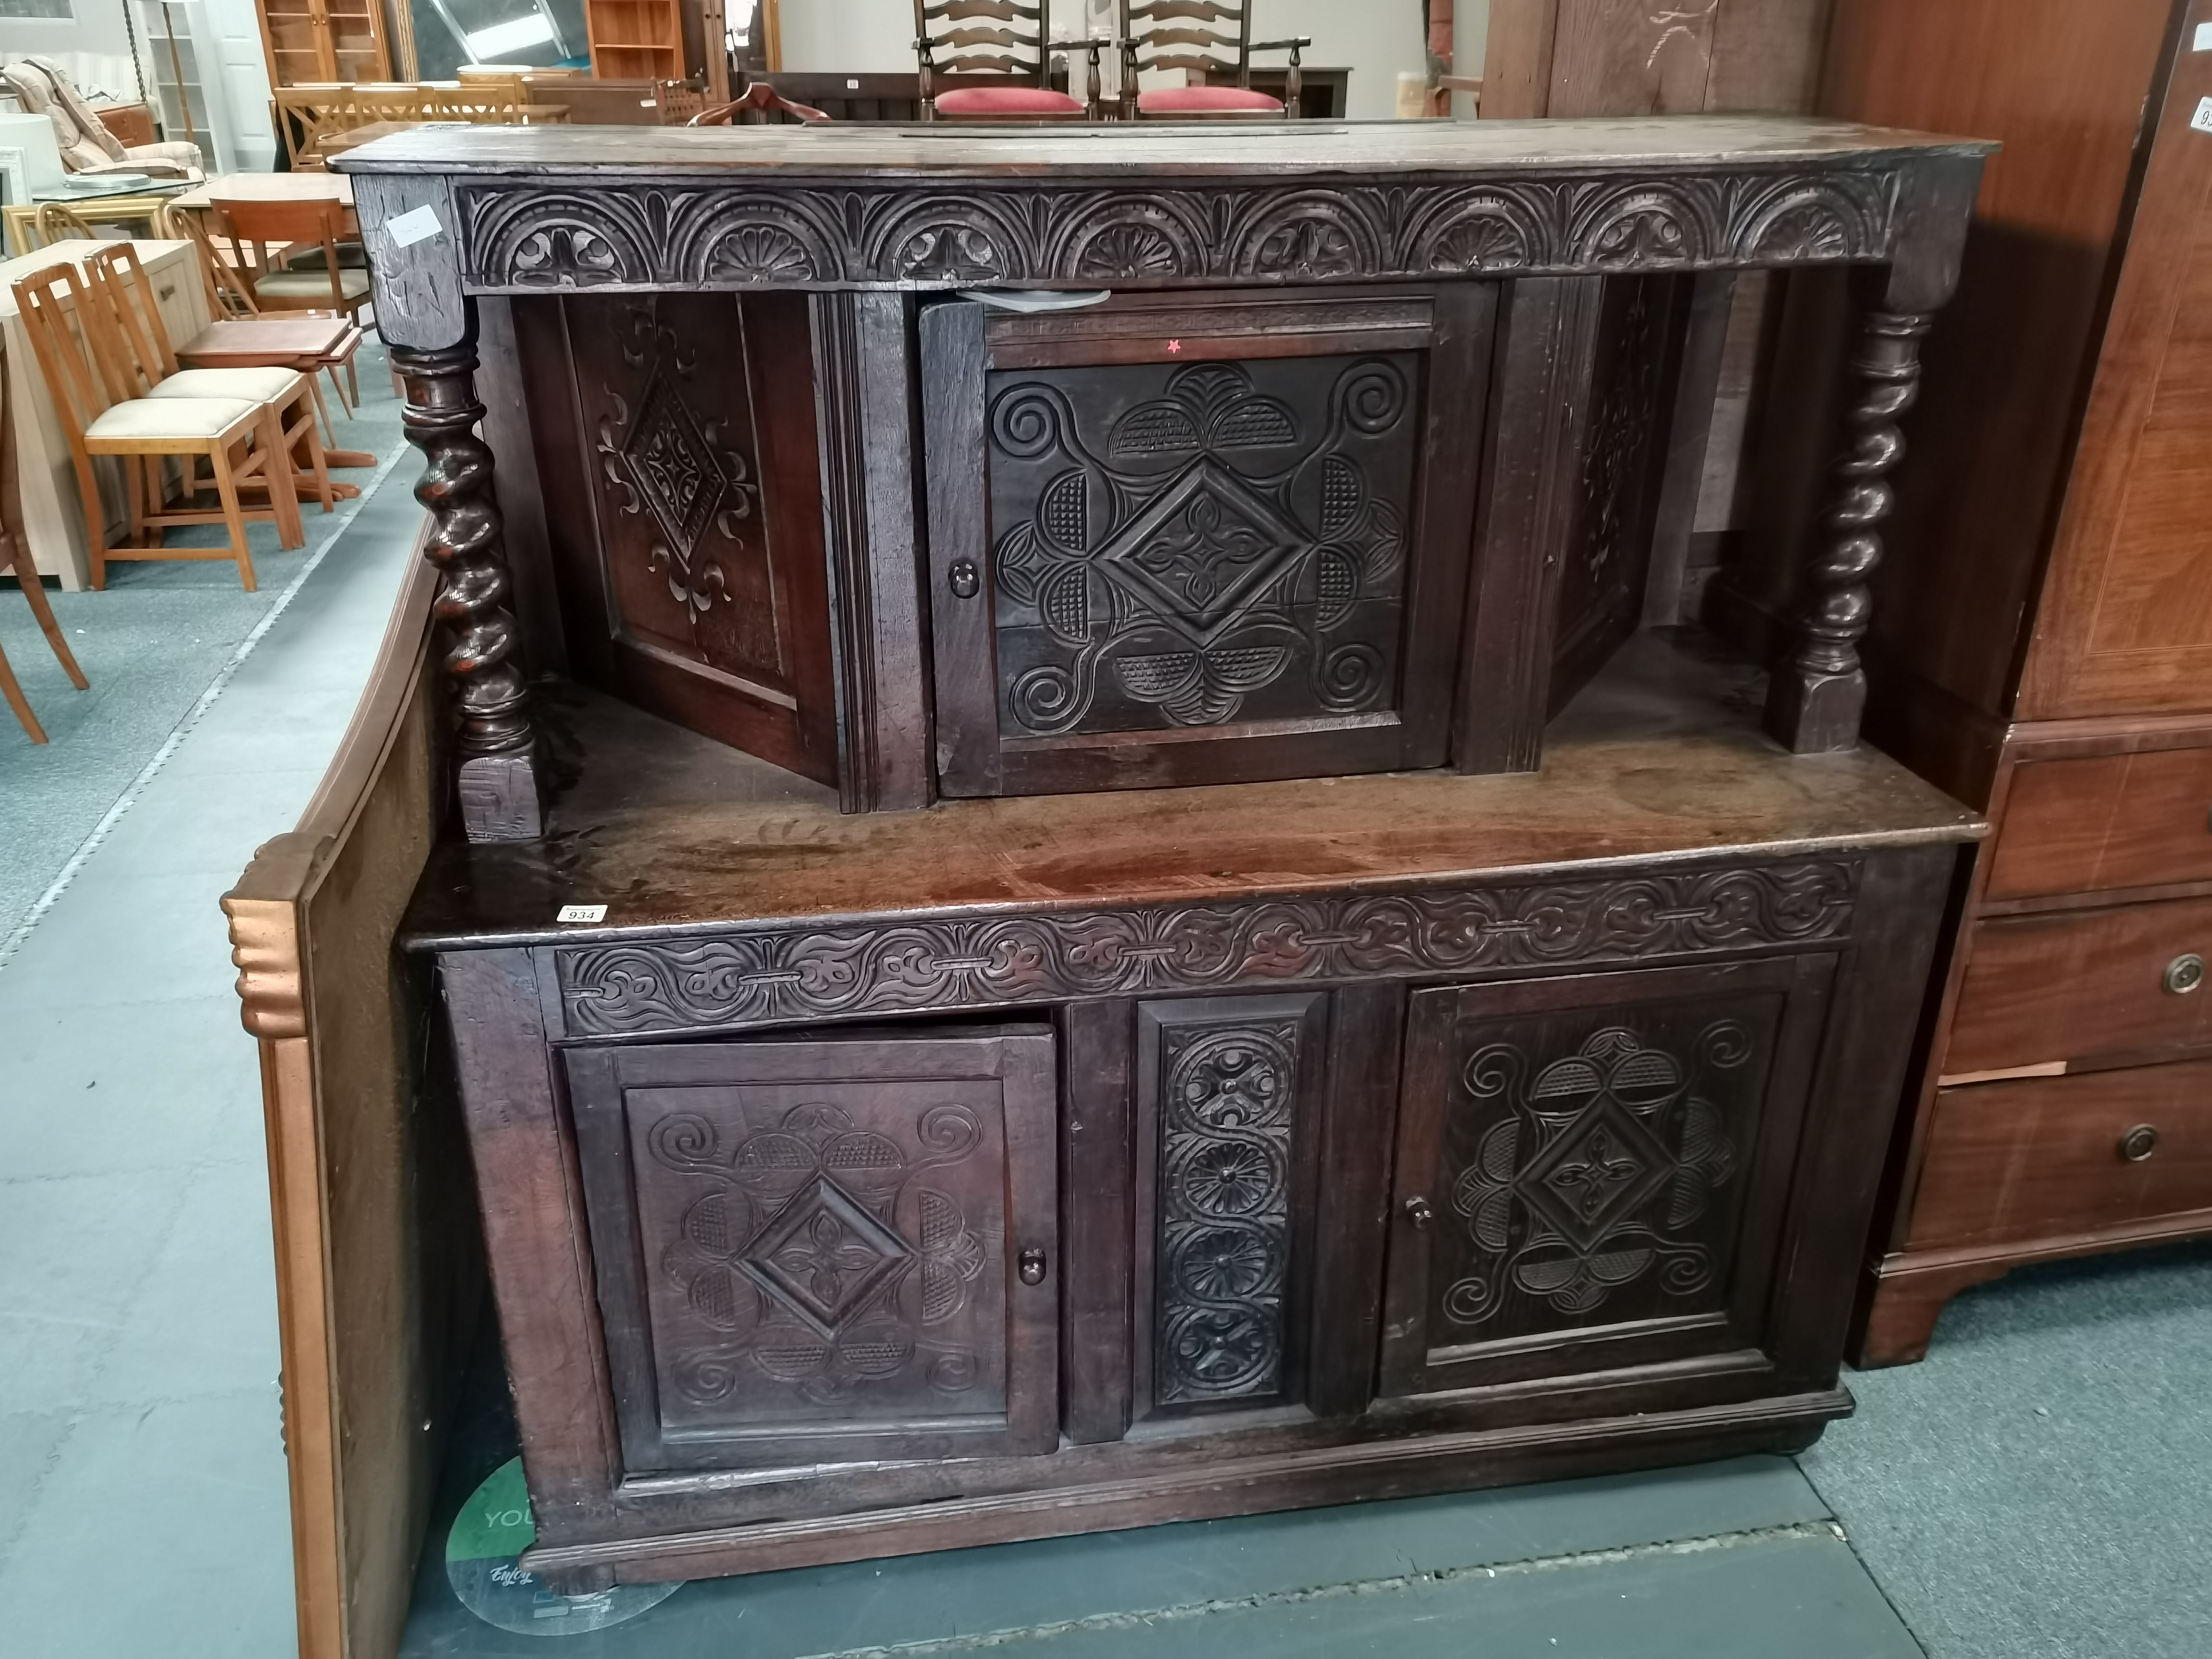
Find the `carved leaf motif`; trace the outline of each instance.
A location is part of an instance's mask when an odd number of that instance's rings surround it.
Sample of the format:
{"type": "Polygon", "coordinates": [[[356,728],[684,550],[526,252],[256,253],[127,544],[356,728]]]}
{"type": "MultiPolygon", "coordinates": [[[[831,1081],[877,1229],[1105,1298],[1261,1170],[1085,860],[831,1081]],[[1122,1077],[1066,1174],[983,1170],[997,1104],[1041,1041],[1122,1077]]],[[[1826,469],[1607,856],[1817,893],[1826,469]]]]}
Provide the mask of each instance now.
{"type": "Polygon", "coordinates": [[[1089,641],[1091,623],[1089,602],[1089,568],[1078,562],[1062,567],[1048,574],[1039,585],[1035,599],[1040,612],[1054,636],[1078,646],[1089,641]]]}
{"type": "Polygon", "coordinates": [[[1334,627],[1351,612],[1358,593],[1359,574],[1356,562],[1340,548],[1323,548],[1317,557],[1316,578],[1317,601],[1315,620],[1322,628],[1334,627]]]}
{"type": "Polygon", "coordinates": [[[811,252],[791,230],[771,223],[738,224],[712,243],[704,264],[707,281],[736,284],[785,283],[811,280],[822,275],[811,252]]]}
{"type": "MultiPolygon", "coordinates": [[[[1690,1065],[1624,1024],[1594,1031],[1576,1049],[1539,1066],[1525,1088],[1514,1082],[1529,1069],[1513,1042],[1492,1042],[1469,1055],[1460,1070],[1468,1102],[1503,1115],[1484,1130],[1451,1183],[1451,1205],[1475,1251],[1437,1299],[1443,1318],[1461,1325],[1481,1324],[1505,1305],[1498,1287],[1504,1280],[1571,1316],[1595,1311],[1612,1292],[1661,1267],[1657,1285],[1665,1295],[1691,1295],[1710,1284],[1714,1263],[1705,1245],[1680,1231],[1704,1213],[1711,1191],[1729,1180],[1735,1160],[1721,1111],[1699,1092],[1690,1065]],[[1526,1231],[1516,1245],[1513,1218],[1526,1216],[1526,1231]]],[[[1698,1055],[1721,1054],[1740,1066],[1757,1045],[1742,1024],[1723,1018],[1702,1030],[1689,1046],[1698,1055]]]]}
{"type": "MultiPolygon", "coordinates": [[[[1491,969],[1633,961],[1843,938],[1850,933],[1856,878],[1855,864],[1820,861],[1647,877],[1374,895],[1150,907],[994,919],[771,929],[709,939],[568,945],[556,957],[567,1036],[609,1036],[757,1025],[836,1015],[986,1008],[1027,1000],[1235,988],[1315,977],[1408,976],[1491,969]]],[[[1189,671],[1196,653],[1177,653],[1166,680],[1189,671]]]]}

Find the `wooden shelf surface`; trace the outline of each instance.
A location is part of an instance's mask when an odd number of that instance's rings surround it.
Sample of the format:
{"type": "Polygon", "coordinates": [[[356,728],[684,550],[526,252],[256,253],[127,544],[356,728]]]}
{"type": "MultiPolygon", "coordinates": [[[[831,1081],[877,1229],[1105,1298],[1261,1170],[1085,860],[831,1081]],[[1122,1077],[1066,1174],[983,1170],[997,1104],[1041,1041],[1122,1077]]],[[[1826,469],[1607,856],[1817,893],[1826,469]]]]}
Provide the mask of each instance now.
{"type": "Polygon", "coordinates": [[[545,841],[470,847],[453,836],[434,854],[403,932],[416,946],[600,936],[730,923],[951,909],[1029,908],[1382,887],[1556,868],[1704,859],[1728,850],[1763,856],[1977,839],[1984,821],[1875,750],[1793,757],[1759,732],[1755,676],[1699,635],[1672,630],[1638,636],[1548,729],[1540,774],[1478,776],[1427,772],[1180,789],[947,802],[924,812],[842,815],[833,792],[593,692],[560,687],[541,704],[560,775],[574,779],[554,802],[545,841]],[[552,918],[567,903],[607,903],[604,927],[556,927],[552,918]]]}

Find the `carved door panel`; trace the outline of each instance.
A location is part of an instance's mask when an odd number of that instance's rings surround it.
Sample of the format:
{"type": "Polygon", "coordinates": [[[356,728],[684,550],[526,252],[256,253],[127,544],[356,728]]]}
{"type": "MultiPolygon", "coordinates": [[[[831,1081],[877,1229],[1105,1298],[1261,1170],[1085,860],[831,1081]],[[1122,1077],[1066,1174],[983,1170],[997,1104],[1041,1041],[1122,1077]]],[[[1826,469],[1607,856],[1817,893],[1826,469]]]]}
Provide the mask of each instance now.
{"type": "Polygon", "coordinates": [[[969,1034],[570,1049],[566,1057],[624,1468],[633,1472],[1049,1450],[1057,1442],[1057,1265],[1053,1039],[1040,1028],[996,1028],[969,1034]]]}
{"type": "Polygon", "coordinates": [[[1577,488],[1560,572],[1548,707],[1555,714],[1640,625],[1655,525],[1668,455],[1668,418],[1682,343],[1689,286],[1686,279],[1661,276],[1607,281],[1597,328],[1587,428],[1582,434],[1577,488]]]}
{"type": "Polygon", "coordinates": [[[1297,1404],[1305,1400],[1318,1144],[1326,1040],[1326,992],[1144,1003],[1138,1014],[1138,1161],[1132,1419],[1297,1404]]]}
{"type": "Polygon", "coordinates": [[[822,782],[837,782],[836,717],[807,301],[804,295],[638,295],[579,296],[516,307],[571,659],[580,677],[679,722],[822,782]]]}
{"type": "Polygon", "coordinates": [[[1397,1396],[1689,1360],[1760,1347],[1789,1185],[1835,958],[1825,955],[1717,968],[1644,970],[1416,993],[1409,1012],[1382,1362],[1382,1394],[1397,1396]]]}
{"type": "Polygon", "coordinates": [[[970,795],[1231,781],[1437,765],[1443,760],[1465,581],[1494,288],[1485,283],[1360,296],[1129,295],[1093,309],[1042,316],[989,315],[972,302],[932,306],[922,313],[923,365],[939,775],[945,793],[970,795]]]}

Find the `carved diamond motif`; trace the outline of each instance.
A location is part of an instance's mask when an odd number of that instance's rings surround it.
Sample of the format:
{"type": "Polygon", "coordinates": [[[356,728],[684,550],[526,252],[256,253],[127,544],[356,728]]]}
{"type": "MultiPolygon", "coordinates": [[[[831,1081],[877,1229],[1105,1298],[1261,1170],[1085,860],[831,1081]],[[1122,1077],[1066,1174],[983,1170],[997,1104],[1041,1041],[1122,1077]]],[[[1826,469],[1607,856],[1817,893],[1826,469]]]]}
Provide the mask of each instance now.
{"type": "Polygon", "coordinates": [[[1308,550],[1304,535],[1287,514],[1208,456],[1193,464],[1100,550],[1098,565],[1194,643],[1206,645],[1239,618],[1308,550]]]}
{"type": "Polygon", "coordinates": [[[872,1299],[877,1290],[913,1255],[908,1244],[825,1176],[817,1176],[793,1195],[776,1218],[747,1247],[739,1264],[761,1285],[825,1337],[833,1336],[872,1299]]]}
{"type": "Polygon", "coordinates": [[[657,377],[644,397],[637,420],[622,453],[640,495],[686,566],[721,501],[726,484],[720,464],[695,414],[665,375],[657,377]]]}
{"type": "Polygon", "coordinates": [[[1675,1160],[1640,1122],[1608,1093],[1568,1132],[1557,1139],[1522,1172],[1518,1186],[1524,1200],[1579,1248],[1589,1249],[1625,1215],[1642,1206],[1674,1173],[1675,1160]]]}

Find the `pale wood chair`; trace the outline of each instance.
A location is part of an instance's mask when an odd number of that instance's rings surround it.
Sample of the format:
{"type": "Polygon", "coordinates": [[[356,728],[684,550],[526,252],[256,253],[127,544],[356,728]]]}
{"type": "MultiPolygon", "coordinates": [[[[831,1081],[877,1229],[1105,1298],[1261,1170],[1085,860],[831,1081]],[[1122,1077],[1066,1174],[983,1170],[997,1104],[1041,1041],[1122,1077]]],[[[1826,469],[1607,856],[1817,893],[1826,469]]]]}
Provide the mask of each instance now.
{"type": "MultiPolygon", "coordinates": [[[[52,611],[31,557],[21,518],[15,426],[7,401],[6,377],[0,375],[0,575],[14,573],[42,633],[72,684],[79,690],[88,690],[88,683],[70,649],[52,611]]],[[[34,715],[5,656],[0,650],[0,691],[34,744],[45,744],[49,739],[34,715]]]]}
{"type": "MultiPolygon", "coordinates": [[[[343,204],[326,199],[256,201],[215,198],[210,208],[221,229],[230,241],[239,270],[259,311],[331,311],[357,323],[371,300],[369,272],[362,267],[342,265],[339,250],[348,210],[343,204]],[[291,261],[319,247],[323,260],[320,269],[291,269],[291,261]]],[[[359,390],[349,362],[347,371],[356,404],[359,390]]]]}
{"type": "Polygon", "coordinates": [[[277,413],[268,406],[235,398],[127,397],[118,388],[113,342],[102,337],[99,303],[69,264],[60,263],[31,273],[12,283],[12,291],[69,442],[84,509],[93,587],[104,588],[109,560],[233,560],[247,592],[257,586],[245,526],[247,516],[274,520],[287,547],[305,542],[277,413]],[[122,459],[125,474],[129,526],[125,543],[111,548],[93,459],[104,454],[122,459]],[[229,538],[222,548],[167,548],[161,542],[168,528],[215,523],[225,525],[229,538]],[[186,461],[185,488],[173,505],[166,495],[161,458],[186,461]],[[247,509],[240,497],[240,482],[266,479],[270,501],[266,507],[247,509]],[[198,457],[208,460],[217,503],[210,507],[194,487],[198,457]]]}
{"type": "Polygon", "coordinates": [[[297,460],[304,451],[307,471],[295,473],[294,486],[312,488],[326,514],[334,509],[333,489],[317,423],[326,419],[312,374],[283,365],[181,368],[155,299],[151,281],[131,243],[106,246],[88,255],[84,267],[121,331],[125,351],[118,363],[123,389],[130,395],[158,398],[237,398],[275,408],[280,418],[285,454],[297,460]]]}
{"type": "Polygon", "coordinates": [[[66,205],[58,202],[40,204],[31,223],[37,244],[42,247],[58,241],[75,240],[99,240],[99,234],[92,224],[66,205]]]}

